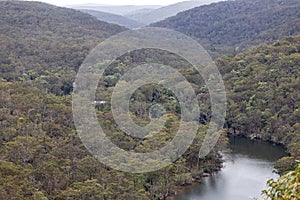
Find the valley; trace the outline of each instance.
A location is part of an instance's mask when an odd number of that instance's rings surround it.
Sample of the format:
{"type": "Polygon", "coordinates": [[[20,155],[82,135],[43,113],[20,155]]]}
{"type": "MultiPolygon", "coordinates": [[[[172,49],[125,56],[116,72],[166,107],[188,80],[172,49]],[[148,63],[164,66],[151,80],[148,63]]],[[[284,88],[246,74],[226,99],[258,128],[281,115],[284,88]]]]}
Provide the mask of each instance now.
{"type": "MultiPolygon", "coordinates": [[[[139,200],[159,200],[174,198],[178,200],[226,198],[232,200],[250,197],[277,200],[296,200],[300,198],[299,174],[300,147],[300,11],[300,3],[296,0],[237,0],[235,1],[194,1],[182,2],[168,6],[110,6],[87,4],[59,7],[41,2],[27,1],[0,1],[0,188],[0,199],[63,200],[67,199],[100,200],[130,199],[139,200]],[[199,157],[199,152],[208,130],[212,116],[210,93],[204,79],[195,68],[183,58],[162,49],[142,49],[130,52],[115,59],[104,72],[97,86],[95,94],[94,112],[99,124],[111,142],[124,151],[141,154],[161,149],[175,137],[180,126],[182,112],[180,102],[174,93],[160,84],[147,84],[137,88],[129,98],[129,114],[134,122],[143,128],[155,118],[165,117],[165,123],[161,129],[150,137],[141,138],[125,133],[115,120],[110,102],[117,84],[127,86],[131,82],[120,78],[144,63],[159,63],[163,65],[170,65],[186,79],[195,93],[200,113],[197,123],[198,130],[192,143],[184,155],[168,166],[157,171],[137,174],[119,171],[103,164],[91,154],[81,140],[78,128],[74,123],[72,95],[76,86],[75,81],[77,74],[89,53],[102,41],[132,29],[148,26],[171,29],[185,34],[201,44],[213,59],[222,77],[226,88],[227,104],[225,124],[218,133],[220,137],[217,143],[206,157],[199,157]],[[253,191],[245,187],[238,189],[239,181],[252,181],[253,191]],[[279,178],[278,182],[267,181],[271,178],[279,178]],[[236,177],[230,178],[239,172],[241,180],[236,177]]],[[[146,162],[154,166],[160,164],[155,159],[146,162]]],[[[94,66],[90,66],[90,70],[102,64],[95,61],[94,66]]],[[[170,73],[168,77],[176,79],[175,75],[170,73]]],[[[208,70],[209,66],[204,66],[204,70],[208,70]]],[[[176,82],[180,88],[180,82],[176,82]]]]}

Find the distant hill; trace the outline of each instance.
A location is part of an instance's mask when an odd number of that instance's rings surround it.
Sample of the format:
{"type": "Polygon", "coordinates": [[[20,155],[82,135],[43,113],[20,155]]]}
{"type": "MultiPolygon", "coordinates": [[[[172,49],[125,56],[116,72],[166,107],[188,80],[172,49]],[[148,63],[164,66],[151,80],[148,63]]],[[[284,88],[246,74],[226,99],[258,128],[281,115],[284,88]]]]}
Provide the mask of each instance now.
{"type": "Polygon", "coordinates": [[[229,52],[236,50],[240,51],[252,45],[258,44],[262,42],[271,42],[284,36],[295,35],[300,32],[300,0],[237,0],[235,1],[228,1],[216,3],[195,8],[178,14],[160,22],[150,25],[153,26],[162,27],[174,29],[193,37],[200,39],[203,45],[212,50],[220,53],[229,52]]]}
{"type": "Polygon", "coordinates": [[[132,16],[139,15],[145,15],[147,13],[151,13],[149,12],[156,10],[152,8],[144,8],[136,10],[135,10],[126,14],[127,15],[123,15],[129,18],[132,16]]]}
{"type": "Polygon", "coordinates": [[[148,11],[156,9],[161,7],[163,6],[157,5],[143,5],[139,6],[135,5],[127,5],[117,6],[111,5],[93,4],[81,4],[77,5],[67,5],[66,7],[75,9],[79,10],[84,9],[89,10],[93,10],[110,13],[120,15],[125,15],[133,13],[136,11],[146,10],[148,11]]]}
{"type": "Polygon", "coordinates": [[[104,21],[110,23],[118,24],[118,25],[126,27],[130,29],[138,28],[144,26],[143,24],[136,21],[123,16],[109,13],[99,11],[91,10],[87,10],[83,9],[79,11],[81,11],[89,14],[93,16],[102,21],[104,21]]]}
{"type": "Polygon", "coordinates": [[[72,84],[76,71],[91,49],[104,39],[127,29],[123,27],[100,21],[90,15],[71,9],[58,7],[38,2],[16,1],[0,1],[0,77],[10,81],[25,80],[31,80],[39,83],[39,86],[45,87],[56,94],[61,92],[68,93],[72,84]]]}
{"type": "Polygon", "coordinates": [[[145,24],[149,24],[163,20],[167,18],[175,15],[180,12],[194,8],[203,5],[209,4],[211,3],[221,1],[219,0],[194,0],[192,1],[186,1],[166,6],[152,10],[144,12],[136,13],[132,13],[125,15],[127,17],[135,20],[141,23],[145,24]]]}

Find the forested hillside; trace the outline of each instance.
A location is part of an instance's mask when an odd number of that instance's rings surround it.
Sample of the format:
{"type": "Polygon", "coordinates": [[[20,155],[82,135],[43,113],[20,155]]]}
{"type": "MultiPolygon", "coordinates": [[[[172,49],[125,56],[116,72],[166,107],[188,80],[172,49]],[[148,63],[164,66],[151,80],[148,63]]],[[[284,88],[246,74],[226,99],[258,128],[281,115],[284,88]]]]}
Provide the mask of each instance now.
{"type": "Polygon", "coordinates": [[[58,95],[69,94],[72,89],[72,84],[77,70],[90,50],[102,40],[127,29],[123,27],[99,21],[95,18],[87,14],[70,9],[56,7],[42,3],[34,2],[8,1],[0,1],[0,66],[1,77],[9,81],[24,81],[31,80],[40,86],[58,95]]]}
{"type": "MultiPolygon", "coordinates": [[[[233,56],[223,56],[216,60],[225,82],[228,96],[228,110],[225,127],[218,143],[210,154],[202,160],[198,155],[211,116],[209,92],[199,73],[183,59],[179,60],[171,53],[149,49],[138,52],[132,52],[121,57],[108,68],[100,82],[95,98],[109,102],[113,89],[123,74],[139,64],[147,62],[171,63],[191,84],[198,96],[200,104],[199,129],[194,142],[184,155],[174,163],[159,171],[142,174],[134,174],[119,172],[101,164],[86,150],[75,129],[73,120],[71,94],[76,73],[79,67],[91,49],[104,39],[128,29],[120,26],[102,22],[91,16],[82,12],[41,3],[22,1],[0,1],[0,157],[0,199],[54,199],[58,200],[73,199],[103,199],[107,200],[124,199],[163,199],[173,194],[179,186],[190,184],[193,180],[200,181],[203,175],[222,168],[222,159],[219,153],[227,143],[226,131],[232,134],[245,136],[254,139],[263,139],[284,145],[291,155],[278,162],[277,166],[281,173],[292,167],[295,161],[300,155],[300,113],[299,109],[300,95],[299,65],[300,61],[300,35],[277,39],[285,35],[293,35],[299,32],[299,1],[295,0],[239,0],[225,2],[197,8],[184,12],[157,25],[176,29],[205,41],[208,46],[221,49],[214,50],[220,53],[228,48],[244,47],[262,42],[271,42],[271,45],[260,45],[233,56]]],[[[139,152],[149,152],[162,147],[172,140],[178,129],[181,111],[175,95],[167,89],[151,83],[140,88],[132,95],[130,103],[130,113],[134,121],[142,126],[149,123],[149,108],[158,104],[164,105],[166,117],[166,123],[162,130],[152,137],[143,139],[133,137],[123,132],[117,127],[111,111],[110,103],[96,106],[95,111],[102,128],[113,143],[125,150],[139,152]]],[[[160,110],[153,110],[153,115],[161,116],[160,110]]]]}
{"type": "MultiPolygon", "coordinates": [[[[300,153],[300,90],[300,35],[293,37],[288,37],[269,46],[263,45],[239,54],[232,58],[225,57],[217,61],[226,83],[228,98],[227,128],[230,133],[238,135],[243,135],[255,139],[262,139],[282,144],[287,147],[291,155],[299,159],[300,153]]],[[[295,161],[294,157],[289,159],[282,159],[283,163],[278,163],[279,170],[285,170],[287,166],[283,166],[280,164],[292,165],[295,161]]]]}
{"type": "MultiPolygon", "coordinates": [[[[101,22],[90,16],[81,12],[40,3],[11,1],[13,2],[0,2],[0,19],[1,23],[0,42],[0,68],[1,72],[0,87],[0,199],[119,199],[162,199],[173,193],[176,187],[188,184],[195,180],[201,180],[202,175],[220,169],[222,162],[217,150],[223,147],[227,140],[223,133],[220,142],[211,154],[204,159],[198,159],[198,152],[207,127],[205,124],[199,125],[198,134],[193,144],[183,157],[173,164],[157,172],[136,175],[117,171],[104,166],[91,155],[82,144],[73,124],[72,113],[71,93],[76,72],[90,50],[103,39],[126,29],[119,26],[101,22]]],[[[142,89],[135,94],[141,102],[133,102],[132,114],[136,115],[135,120],[140,123],[147,124],[148,120],[140,110],[139,104],[153,101],[146,96],[140,95],[139,92],[152,92],[157,100],[169,106],[166,127],[159,133],[150,139],[138,140],[125,134],[116,127],[109,107],[98,108],[96,111],[101,125],[113,142],[124,149],[140,152],[147,152],[163,146],[173,138],[178,126],[179,120],[176,100],[166,90],[153,90],[153,85],[142,89]]],[[[119,69],[121,74],[134,63],[138,63],[147,57],[134,55],[129,63],[119,60],[111,71],[107,71],[103,81],[99,83],[100,95],[108,95],[114,85],[119,69]]]]}
{"type": "Polygon", "coordinates": [[[222,53],[231,53],[234,51],[240,51],[252,45],[256,45],[262,43],[270,43],[285,36],[300,34],[300,2],[297,0],[237,0],[235,1],[225,1],[195,8],[178,14],[163,21],[150,25],[153,26],[170,28],[186,34],[195,38],[200,39],[201,44],[213,52],[222,53]]]}
{"type": "MultiPolygon", "coordinates": [[[[89,154],[81,142],[74,128],[72,117],[71,96],[58,97],[44,92],[37,88],[18,82],[13,83],[0,80],[0,112],[0,196],[4,199],[108,199],[161,199],[172,193],[176,186],[184,185],[192,181],[192,177],[200,179],[203,174],[220,168],[221,164],[220,158],[212,155],[205,160],[198,161],[197,157],[203,135],[206,129],[203,125],[196,140],[185,156],[172,165],[157,172],[142,174],[135,174],[123,173],[106,167],[89,154]],[[197,161],[201,168],[196,168],[197,161]]],[[[135,146],[138,152],[148,151],[163,145],[173,137],[177,124],[176,115],[170,114],[168,118],[168,127],[151,140],[138,142],[123,133],[115,127],[110,125],[112,120],[111,112],[98,112],[102,127],[106,130],[107,135],[117,144],[121,147],[127,149],[135,146]]]]}
{"type": "Polygon", "coordinates": [[[172,16],[173,16],[180,12],[194,8],[200,6],[209,4],[215,2],[220,1],[218,0],[187,0],[189,1],[185,1],[165,6],[156,9],[150,10],[148,11],[150,12],[145,12],[130,14],[124,15],[141,23],[148,25],[152,23],[160,21],[172,16]]]}

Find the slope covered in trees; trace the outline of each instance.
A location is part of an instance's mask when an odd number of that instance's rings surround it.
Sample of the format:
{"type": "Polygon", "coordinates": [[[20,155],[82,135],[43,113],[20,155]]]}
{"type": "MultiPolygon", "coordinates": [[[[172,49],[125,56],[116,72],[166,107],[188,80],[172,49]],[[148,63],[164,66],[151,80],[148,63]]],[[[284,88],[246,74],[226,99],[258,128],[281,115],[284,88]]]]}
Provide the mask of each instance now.
{"type": "Polygon", "coordinates": [[[216,60],[222,73],[225,81],[229,100],[228,101],[227,128],[229,132],[233,134],[242,135],[253,138],[266,140],[285,145],[293,158],[285,158],[278,162],[277,167],[281,173],[294,164],[295,158],[299,158],[300,154],[300,112],[299,108],[300,104],[300,35],[293,37],[288,37],[282,40],[277,41],[273,44],[268,46],[262,45],[247,51],[239,54],[232,58],[224,58],[216,60]],[[289,167],[284,165],[290,165],[289,167]]]}
{"type": "Polygon", "coordinates": [[[0,1],[0,67],[1,77],[9,81],[28,80],[32,80],[43,86],[55,94],[69,94],[75,74],[81,63],[92,48],[104,39],[127,29],[120,26],[102,22],[91,16],[75,10],[65,8],[61,8],[42,3],[34,2],[8,1],[0,1]]]}
{"type": "MultiPolygon", "coordinates": [[[[101,22],[90,16],[81,12],[40,3],[12,1],[14,2],[0,2],[0,18],[1,24],[0,33],[0,68],[1,72],[0,85],[0,197],[4,199],[111,199],[162,199],[174,191],[177,186],[184,185],[195,179],[200,179],[203,173],[209,173],[221,167],[221,159],[217,151],[227,142],[223,133],[222,141],[206,159],[198,159],[198,152],[207,128],[205,124],[199,125],[199,131],[193,144],[183,157],[179,159],[173,164],[157,172],[134,175],[113,170],[99,163],[85,148],[76,132],[72,118],[72,105],[70,93],[77,69],[89,51],[103,39],[126,29],[119,26],[101,22]]],[[[154,92],[157,100],[169,105],[166,125],[162,131],[150,139],[139,140],[124,133],[116,127],[110,109],[106,107],[96,110],[100,123],[108,137],[121,148],[139,152],[148,152],[165,145],[173,138],[178,126],[179,118],[175,110],[177,103],[166,91],[155,90],[151,87],[144,87],[135,94],[141,102],[152,101],[147,95],[139,94],[145,92],[154,92]]],[[[142,60],[144,56],[133,55],[137,60],[130,62],[127,67],[120,61],[116,63],[115,73],[109,71],[99,85],[102,96],[108,94],[112,88],[119,71],[122,75],[122,70],[142,60]]],[[[148,119],[139,111],[138,102],[133,102],[132,114],[136,115],[135,120],[146,125],[148,119]]]]}
{"type": "Polygon", "coordinates": [[[180,12],[194,8],[202,5],[206,5],[211,3],[221,1],[219,0],[192,0],[188,1],[185,1],[173,4],[159,8],[148,11],[150,12],[145,12],[125,15],[125,16],[147,25],[163,20],[167,18],[175,15],[180,12]]]}
{"type": "MultiPolygon", "coordinates": [[[[191,83],[201,101],[201,112],[199,130],[193,144],[185,154],[173,164],[157,172],[136,175],[115,171],[101,164],[91,156],[80,141],[73,124],[70,92],[77,69],[89,51],[103,39],[126,29],[119,26],[101,22],[90,16],[74,10],[56,7],[41,3],[25,2],[0,2],[0,67],[2,79],[0,81],[0,197],[4,199],[111,199],[163,199],[178,186],[187,184],[193,179],[201,179],[203,173],[209,173],[221,167],[221,160],[217,152],[226,142],[225,133],[210,155],[203,159],[198,159],[198,152],[205,133],[210,116],[209,93],[199,75],[182,61],[177,61],[173,56],[164,52],[154,52],[147,50],[126,55],[117,61],[108,69],[99,84],[97,98],[109,100],[112,90],[121,75],[136,65],[149,61],[149,55],[153,56],[151,61],[155,62],[162,58],[161,63],[173,61],[173,67],[179,70],[191,83]]],[[[276,164],[282,172],[291,167],[295,159],[299,157],[300,142],[299,109],[300,96],[299,63],[300,35],[277,41],[272,45],[263,45],[232,57],[224,57],[216,61],[224,77],[229,98],[226,127],[229,132],[253,138],[259,138],[283,144],[287,147],[292,157],[283,159],[276,164]]],[[[130,108],[133,119],[140,124],[147,124],[149,120],[149,107],[158,104],[164,105],[167,113],[167,122],[164,128],[152,138],[140,139],[129,136],[118,129],[114,121],[109,105],[97,108],[96,112],[99,122],[112,142],[126,150],[141,152],[146,152],[162,147],[172,139],[178,127],[180,110],[176,99],[170,91],[158,86],[146,85],[135,92],[131,97],[130,108]]],[[[282,25],[267,30],[277,33],[277,28],[282,25]]]]}
{"type": "Polygon", "coordinates": [[[150,25],[153,26],[170,28],[186,34],[193,37],[200,39],[201,44],[211,51],[216,51],[219,53],[224,53],[232,52],[236,50],[240,51],[252,45],[256,45],[262,43],[272,43],[274,40],[282,38],[284,36],[295,35],[300,32],[300,2],[297,0],[238,0],[234,1],[225,1],[195,8],[178,14],[163,21],[150,25]]]}
{"type": "MultiPolygon", "coordinates": [[[[192,181],[192,177],[200,179],[204,172],[210,172],[220,167],[221,163],[219,158],[212,155],[198,162],[200,168],[196,168],[197,155],[205,129],[204,125],[199,129],[199,133],[194,143],[184,157],[180,158],[177,162],[157,172],[142,174],[135,174],[125,173],[110,169],[99,162],[86,150],[75,131],[72,119],[71,96],[65,96],[59,97],[23,83],[0,80],[0,157],[0,198],[5,199],[57,199],[62,200],[71,199],[162,199],[174,191],[175,187],[192,181]]],[[[113,126],[109,125],[113,119],[111,113],[106,111],[102,112],[97,111],[101,125],[113,142],[123,148],[136,147],[137,152],[150,151],[164,144],[174,136],[174,128],[178,123],[174,114],[168,115],[168,127],[151,140],[137,142],[113,126]]]]}

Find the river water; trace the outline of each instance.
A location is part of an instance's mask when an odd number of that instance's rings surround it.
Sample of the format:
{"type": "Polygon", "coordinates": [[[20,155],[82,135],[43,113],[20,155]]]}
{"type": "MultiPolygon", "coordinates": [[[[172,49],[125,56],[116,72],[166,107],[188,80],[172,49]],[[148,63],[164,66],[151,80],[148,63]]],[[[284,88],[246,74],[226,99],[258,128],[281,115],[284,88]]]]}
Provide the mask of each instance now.
{"type": "Polygon", "coordinates": [[[269,179],[279,177],[273,172],[274,168],[273,165],[276,160],[286,155],[283,148],[281,147],[264,142],[254,141],[239,137],[230,137],[230,148],[233,150],[229,153],[223,153],[224,158],[225,160],[224,167],[220,172],[216,173],[210,177],[204,178],[203,183],[194,185],[187,188],[176,196],[174,200],[246,200],[260,197],[262,189],[266,189],[266,181],[269,179]]]}

